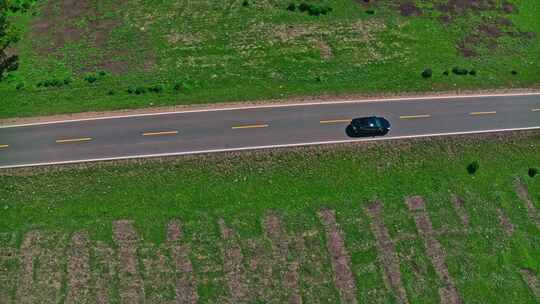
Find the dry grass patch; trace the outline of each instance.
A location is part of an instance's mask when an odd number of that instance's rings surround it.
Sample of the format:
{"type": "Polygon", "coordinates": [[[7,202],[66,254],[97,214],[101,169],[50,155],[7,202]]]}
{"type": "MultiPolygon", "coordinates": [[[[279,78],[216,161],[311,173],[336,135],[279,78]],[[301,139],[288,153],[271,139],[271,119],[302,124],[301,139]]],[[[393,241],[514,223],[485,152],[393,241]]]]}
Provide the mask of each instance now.
{"type": "Polygon", "coordinates": [[[497,209],[497,212],[499,219],[500,224],[504,230],[506,235],[509,236],[510,236],[513,234],[514,230],[514,226],[508,217],[501,209],[497,209]]]}
{"type": "Polygon", "coordinates": [[[530,289],[537,299],[540,299],[540,281],[535,273],[529,269],[522,269],[521,272],[523,278],[529,287],[530,289]]]}
{"type": "Polygon", "coordinates": [[[228,228],[223,220],[220,220],[219,223],[224,244],[223,260],[224,264],[223,266],[227,283],[231,297],[230,301],[233,303],[249,303],[250,293],[247,283],[247,279],[244,266],[244,258],[234,232],[231,228],[228,228]]]}
{"type": "Polygon", "coordinates": [[[520,199],[524,202],[525,202],[526,206],[529,216],[534,223],[538,226],[540,226],[540,218],[527,188],[523,182],[519,180],[516,183],[516,191],[520,199]]]}
{"type": "Polygon", "coordinates": [[[90,303],[89,294],[90,269],[89,260],[89,247],[88,234],[85,232],[77,232],[72,237],[68,260],[68,290],[66,303],[70,304],[79,303],[90,303]]]}
{"type": "Polygon", "coordinates": [[[93,248],[92,255],[94,262],[92,273],[93,290],[92,291],[96,304],[107,304],[111,302],[112,295],[111,294],[111,287],[114,286],[114,278],[116,274],[117,264],[115,255],[113,249],[98,241],[93,248]]]}
{"type": "Polygon", "coordinates": [[[167,240],[169,244],[176,271],[176,286],[175,291],[176,299],[175,303],[182,304],[193,304],[198,302],[198,298],[196,280],[193,273],[193,267],[189,257],[190,251],[189,247],[180,244],[183,234],[182,227],[180,221],[173,221],[168,225],[167,234],[167,240]]]}
{"type": "Polygon", "coordinates": [[[464,200],[459,197],[454,195],[451,200],[452,204],[454,207],[463,224],[465,229],[468,229],[470,225],[470,221],[465,206],[465,204],[464,200]]]}

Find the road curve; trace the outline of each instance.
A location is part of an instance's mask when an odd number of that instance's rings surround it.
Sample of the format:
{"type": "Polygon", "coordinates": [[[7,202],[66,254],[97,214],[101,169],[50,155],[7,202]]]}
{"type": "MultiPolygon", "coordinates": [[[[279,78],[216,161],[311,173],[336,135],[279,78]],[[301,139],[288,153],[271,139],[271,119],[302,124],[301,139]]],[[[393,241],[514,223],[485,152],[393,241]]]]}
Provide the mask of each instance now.
{"type": "Polygon", "coordinates": [[[190,154],[347,142],[476,133],[511,130],[540,129],[540,94],[526,94],[456,97],[414,98],[397,100],[357,101],[269,106],[164,113],[102,118],[12,126],[0,126],[0,169],[8,168],[93,161],[190,154]],[[387,136],[379,138],[355,139],[348,138],[344,131],[350,118],[373,115],[386,117],[392,124],[392,129],[387,136]]]}

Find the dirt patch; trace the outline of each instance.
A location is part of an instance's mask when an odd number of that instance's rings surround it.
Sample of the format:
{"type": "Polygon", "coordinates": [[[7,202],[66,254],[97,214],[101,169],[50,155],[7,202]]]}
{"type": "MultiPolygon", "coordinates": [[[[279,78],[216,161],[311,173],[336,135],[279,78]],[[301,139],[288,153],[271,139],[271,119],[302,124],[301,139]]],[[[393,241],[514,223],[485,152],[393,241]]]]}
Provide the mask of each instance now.
{"type": "Polygon", "coordinates": [[[335,214],[333,210],[324,209],[318,212],[326,231],[327,243],[328,250],[330,254],[335,284],[340,293],[341,301],[344,303],[357,303],[356,294],[356,284],[351,269],[351,264],[350,257],[346,249],[343,237],[335,218],[335,214]]]}
{"type": "Polygon", "coordinates": [[[382,213],[383,205],[377,201],[370,204],[367,209],[367,212],[372,219],[371,226],[372,231],[375,236],[378,253],[378,256],[383,266],[385,274],[386,283],[398,298],[400,303],[408,303],[407,295],[402,283],[401,278],[399,257],[397,256],[394,243],[390,236],[382,218],[382,213]]]}
{"type": "Polygon", "coordinates": [[[511,236],[513,234],[514,230],[514,226],[511,222],[509,218],[504,213],[501,209],[497,209],[497,213],[499,218],[499,221],[507,236],[511,236]]]}
{"type": "Polygon", "coordinates": [[[533,271],[529,269],[522,269],[521,272],[523,278],[537,299],[540,299],[540,281],[533,271]]]}
{"type": "Polygon", "coordinates": [[[92,272],[92,281],[94,282],[93,293],[95,296],[95,303],[100,304],[107,304],[111,302],[111,288],[113,285],[117,267],[115,255],[113,249],[100,242],[97,242],[93,249],[93,257],[95,261],[94,268],[92,272]]]}
{"type": "Polygon", "coordinates": [[[333,56],[333,52],[331,46],[326,43],[326,42],[319,40],[317,42],[316,40],[315,46],[319,51],[322,58],[327,61],[331,59],[333,56]]]}
{"type": "MultiPolygon", "coordinates": [[[[4,304],[13,303],[13,296],[11,293],[16,290],[20,263],[19,248],[16,248],[15,240],[16,236],[12,235],[7,237],[9,241],[3,242],[3,244],[0,248],[0,303],[4,304]]],[[[0,233],[0,240],[3,240],[3,235],[0,233]]]]}
{"type": "Polygon", "coordinates": [[[454,284],[445,261],[446,257],[446,254],[441,244],[435,239],[432,224],[425,209],[425,203],[422,197],[415,196],[407,199],[406,203],[412,213],[413,213],[418,231],[424,242],[427,250],[427,254],[431,261],[435,269],[438,276],[444,285],[439,291],[442,303],[450,303],[455,304],[463,302],[454,284]]]}
{"type": "Polygon", "coordinates": [[[32,291],[32,287],[34,283],[34,259],[39,253],[39,249],[37,245],[41,236],[38,232],[33,231],[25,234],[21,247],[21,272],[19,275],[19,279],[18,288],[16,293],[16,297],[21,304],[32,303],[34,302],[32,291]]]}
{"type": "Polygon", "coordinates": [[[516,191],[518,195],[519,198],[524,202],[525,202],[528,213],[529,216],[534,223],[538,226],[540,226],[540,219],[531,197],[530,198],[529,192],[527,188],[523,182],[517,179],[516,184],[516,191]]]}
{"type": "MultiPolygon", "coordinates": [[[[44,56],[53,55],[61,59],[65,59],[70,63],[75,64],[74,59],[69,57],[64,58],[65,54],[62,52],[62,48],[69,43],[87,43],[92,47],[99,49],[104,49],[107,44],[112,30],[121,24],[121,21],[106,17],[99,13],[94,2],[87,0],[64,0],[60,1],[49,1],[43,8],[41,14],[31,25],[31,32],[33,37],[35,50],[40,54],[44,56]]],[[[118,50],[114,54],[108,55],[112,58],[88,58],[90,62],[97,60],[97,64],[92,67],[88,67],[89,70],[101,69],[105,69],[115,73],[121,73],[126,71],[126,64],[117,64],[115,57],[126,51],[118,50]]]]}
{"type": "Polygon", "coordinates": [[[224,264],[223,266],[227,283],[233,303],[245,303],[249,302],[249,293],[243,261],[244,259],[241,249],[234,234],[234,231],[226,226],[224,221],[220,219],[219,223],[224,244],[223,260],[224,264]]]}
{"type": "Polygon", "coordinates": [[[273,265],[278,262],[272,258],[271,250],[268,250],[268,246],[265,242],[258,239],[248,239],[245,243],[245,257],[249,266],[249,270],[247,273],[247,277],[249,285],[249,289],[253,295],[255,302],[266,303],[270,303],[279,299],[282,299],[283,292],[279,283],[282,280],[274,280],[273,273],[273,265]]]}
{"type": "Polygon", "coordinates": [[[137,265],[137,249],[138,237],[134,228],[131,223],[131,222],[124,220],[114,222],[114,238],[119,247],[117,252],[119,265],[118,273],[120,281],[120,298],[123,303],[144,303],[145,299],[144,289],[137,265]]]}
{"type": "Polygon", "coordinates": [[[192,304],[198,302],[198,296],[196,282],[194,275],[194,270],[191,261],[189,257],[190,253],[189,247],[179,244],[183,235],[180,221],[177,220],[170,223],[167,230],[167,238],[170,248],[176,271],[176,290],[175,288],[176,299],[175,303],[182,304],[192,304]]]}
{"type": "Polygon", "coordinates": [[[415,2],[413,1],[405,1],[399,5],[399,9],[402,16],[418,16],[422,14],[422,11],[417,7],[415,2]]]}
{"type": "Polygon", "coordinates": [[[465,207],[465,203],[460,197],[453,195],[451,201],[453,206],[461,220],[463,224],[465,229],[468,229],[470,225],[470,221],[465,207]]]}
{"type": "Polygon", "coordinates": [[[89,282],[90,272],[89,259],[88,236],[86,232],[77,232],[72,237],[68,260],[68,290],[66,303],[90,303],[89,298],[89,282]]]}
{"type": "Polygon", "coordinates": [[[287,265],[282,275],[283,286],[287,293],[288,303],[301,304],[302,302],[302,298],[300,293],[299,276],[298,270],[299,270],[299,261],[288,261],[289,253],[289,239],[282,226],[280,219],[274,215],[270,215],[265,218],[264,225],[267,236],[272,241],[272,250],[274,259],[279,262],[278,265],[287,265]]]}

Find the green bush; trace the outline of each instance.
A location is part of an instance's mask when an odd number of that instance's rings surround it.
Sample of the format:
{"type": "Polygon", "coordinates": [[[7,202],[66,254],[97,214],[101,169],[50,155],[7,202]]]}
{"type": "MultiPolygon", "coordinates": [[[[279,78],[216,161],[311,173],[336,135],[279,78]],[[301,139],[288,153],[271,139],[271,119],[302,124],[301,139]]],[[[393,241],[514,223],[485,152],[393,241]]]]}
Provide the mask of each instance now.
{"type": "Polygon", "coordinates": [[[154,85],[149,87],[148,90],[149,91],[155,93],[161,93],[164,89],[163,85],[159,84],[158,85],[154,85]]]}
{"type": "Polygon", "coordinates": [[[428,79],[426,78],[431,78],[433,73],[431,69],[429,68],[427,69],[426,69],[421,73],[423,74],[421,74],[423,78],[428,79]]]}
{"type": "Polygon", "coordinates": [[[536,176],[538,173],[538,169],[536,168],[532,168],[532,167],[528,169],[528,174],[531,178],[536,176]]]}
{"type": "Polygon", "coordinates": [[[18,83],[16,86],[16,90],[22,90],[24,87],[25,86],[24,83],[18,83]]]}
{"type": "Polygon", "coordinates": [[[86,81],[91,84],[95,83],[98,79],[94,74],[90,74],[88,75],[84,78],[85,80],[86,81]]]}
{"type": "Polygon", "coordinates": [[[291,11],[295,11],[297,7],[296,6],[294,3],[290,3],[287,8],[287,10],[291,11]]]}
{"type": "Polygon", "coordinates": [[[366,14],[371,15],[375,14],[375,11],[373,10],[366,10],[366,12],[365,10],[366,14]]]}
{"type": "Polygon", "coordinates": [[[298,8],[300,12],[305,12],[309,10],[310,6],[310,5],[304,2],[302,3],[298,6],[298,8]]]}
{"type": "Polygon", "coordinates": [[[466,69],[457,67],[454,67],[452,70],[453,73],[457,75],[466,75],[470,72],[466,69]]]}
{"type": "Polygon", "coordinates": [[[477,74],[476,70],[470,70],[469,73],[469,75],[474,76],[478,75],[477,74]]]}
{"type": "Polygon", "coordinates": [[[248,7],[249,6],[249,2],[246,0],[244,0],[242,4],[243,7],[248,7]]]}
{"type": "Polygon", "coordinates": [[[140,95],[146,93],[147,91],[146,87],[142,86],[138,86],[140,87],[135,88],[134,92],[136,95],[140,95]]]}
{"type": "Polygon", "coordinates": [[[471,175],[473,175],[478,171],[479,167],[479,163],[476,161],[472,161],[467,167],[467,172],[471,175]]]}

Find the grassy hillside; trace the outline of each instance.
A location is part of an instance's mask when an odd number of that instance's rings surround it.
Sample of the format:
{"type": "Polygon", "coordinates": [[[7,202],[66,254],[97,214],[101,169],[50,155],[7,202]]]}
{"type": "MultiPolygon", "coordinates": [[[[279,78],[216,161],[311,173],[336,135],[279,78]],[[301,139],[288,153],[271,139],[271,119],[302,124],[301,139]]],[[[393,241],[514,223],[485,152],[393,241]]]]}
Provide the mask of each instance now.
{"type": "Polygon", "coordinates": [[[109,0],[90,1],[50,0],[39,1],[26,13],[12,13],[11,19],[21,30],[22,36],[11,52],[19,55],[19,68],[0,83],[1,104],[0,118],[168,105],[278,98],[306,95],[422,91],[510,87],[537,87],[540,80],[540,26],[537,20],[540,15],[540,7],[535,0],[468,0],[458,1],[436,0],[375,0],[369,1],[349,0],[293,1],[289,0],[171,1],[132,0],[120,2],[109,0]],[[455,67],[472,70],[474,75],[456,75],[451,71],[455,67]],[[429,67],[434,72],[431,78],[423,79],[420,74],[429,67]],[[331,8],[326,14],[316,15],[320,8],[331,8]],[[308,3],[307,10],[301,11],[301,3],[308,3]]]}
{"type": "Polygon", "coordinates": [[[411,303],[432,303],[455,296],[469,303],[538,303],[539,243],[540,176],[528,177],[528,167],[540,167],[540,134],[532,132],[510,137],[420,140],[268,152],[204,156],[164,161],[149,161],[2,172],[0,179],[0,303],[17,303],[38,298],[44,303],[58,303],[75,297],[93,302],[97,299],[117,303],[122,299],[145,299],[153,303],[171,303],[175,298],[204,303],[263,303],[272,300],[311,303],[382,303],[405,301],[411,303]],[[476,159],[480,168],[473,176],[467,172],[466,166],[476,159]]]}

